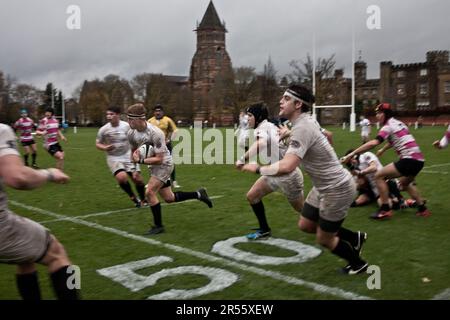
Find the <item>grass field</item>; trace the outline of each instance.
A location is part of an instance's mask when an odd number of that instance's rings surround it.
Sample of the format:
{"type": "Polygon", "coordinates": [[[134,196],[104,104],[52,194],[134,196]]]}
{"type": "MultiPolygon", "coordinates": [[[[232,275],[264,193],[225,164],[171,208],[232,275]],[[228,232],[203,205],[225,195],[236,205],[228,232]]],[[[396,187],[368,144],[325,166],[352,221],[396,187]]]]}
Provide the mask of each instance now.
{"type": "MultiPolygon", "coordinates": [[[[87,299],[144,299],[174,289],[197,293],[192,299],[228,300],[233,299],[280,299],[284,300],[369,298],[376,299],[431,299],[437,295],[449,299],[450,277],[450,243],[448,239],[450,228],[449,178],[450,164],[449,149],[435,151],[430,144],[444,134],[445,127],[428,127],[412,131],[426,157],[426,166],[416,181],[433,214],[430,218],[416,218],[414,209],[398,211],[390,221],[374,221],[367,218],[376,209],[375,205],[351,209],[344,225],[351,229],[367,231],[369,235],[363,254],[370,264],[379,266],[381,271],[381,289],[369,290],[366,284],[369,274],[350,277],[342,275],[337,270],[346,263],[326,251],[305,262],[262,265],[219,255],[211,251],[215,243],[250,233],[249,229],[258,226],[244,195],[258,176],[239,172],[230,165],[177,165],[177,179],[185,192],[205,186],[210,195],[215,197],[213,210],[196,201],[162,206],[166,233],[151,237],[142,236],[152,222],[150,208],[135,209],[121,189],[117,186],[106,165],[105,154],[95,149],[96,128],[78,129],[77,135],[70,129],[67,133],[68,143],[62,145],[66,154],[65,170],[72,179],[68,185],[49,184],[39,190],[27,191],[7,190],[10,200],[10,207],[14,212],[42,223],[56,235],[64,245],[73,263],[80,267],[82,298],[87,299]],[[128,287],[101,274],[98,270],[158,256],[170,257],[153,264],[148,263],[136,268],[134,274],[119,271],[123,281],[128,281],[128,287]],[[187,272],[185,266],[194,266],[219,280],[230,280],[229,285],[219,290],[221,283],[210,286],[213,290],[196,290],[208,285],[210,280],[203,275],[187,272]],[[149,275],[168,275],[153,283],[144,279],[149,275]]],[[[314,242],[314,237],[297,230],[297,215],[280,193],[274,193],[264,200],[273,238],[291,240],[320,249],[314,242]]],[[[295,255],[294,251],[259,242],[237,243],[234,248],[259,255],[286,258],[295,255]]],[[[14,266],[0,264],[0,299],[19,299],[15,284],[14,266]]],[[[358,146],[360,139],[359,134],[332,127],[336,152],[341,156],[348,148],[358,146]]],[[[55,299],[44,267],[39,266],[39,273],[43,299],[55,299]]],[[[54,166],[54,161],[40,146],[38,160],[40,167],[54,166]]],[[[397,158],[391,149],[380,160],[385,164],[397,158]]],[[[309,177],[305,175],[305,190],[311,189],[309,177]]],[[[160,298],[182,296],[158,296],[160,298]]]]}

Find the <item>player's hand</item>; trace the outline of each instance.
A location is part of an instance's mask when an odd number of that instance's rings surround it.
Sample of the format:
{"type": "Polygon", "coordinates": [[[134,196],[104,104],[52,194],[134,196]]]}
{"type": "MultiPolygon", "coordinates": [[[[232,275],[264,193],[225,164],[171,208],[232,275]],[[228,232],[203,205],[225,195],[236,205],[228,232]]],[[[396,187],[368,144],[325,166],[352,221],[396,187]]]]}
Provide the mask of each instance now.
{"type": "Polygon", "coordinates": [[[138,149],[134,151],[132,155],[132,161],[136,163],[140,162],[140,158],[139,149],[138,149]]]}
{"type": "Polygon", "coordinates": [[[348,163],[350,161],[351,157],[348,155],[343,157],[340,159],[340,161],[343,165],[344,164],[348,163]]]}
{"type": "Polygon", "coordinates": [[[289,136],[291,132],[287,125],[280,125],[278,131],[279,136],[279,140],[281,140],[289,136]]]}
{"type": "Polygon", "coordinates": [[[111,145],[106,145],[105,150],[106,151],[111,151],[115,149],[115,146],[110,144],[111,145]]]}
{"type": "Polygon", "coordinates": [[[241,171],[247,172],[256,173],[257,168],[259,168],[259,165],[255,163],[248,163],[250,164],[246,164],[242,166],[241,171]]]}
{"type": "Polygon", "coordinates": [[[381,157],[383,155],[384,151],[385,150],[381,149],[377,151],[376,154],[377,157],[381,157]]]}
{"type": "Polygon", "coordinates": [[[435,148],[439,149],[443,149],[442,148],[440,144],[440,140],[437,140],[432,143],[432,144],[435,148]]]}
{"type": "Polygon", "coordinates": [[[52,182],[56,183],[63,184],[68,182],[70,178],[65,173],[58,169],[54,168],[53,168],[46,169],[50,172],[51,176],[49,179],[52,182]]]}
{"type": "Polygon", "coordinates": [[[64,136],[62,136],[61,139],[66,142],[67,142],[67,138],[64,136]]]}

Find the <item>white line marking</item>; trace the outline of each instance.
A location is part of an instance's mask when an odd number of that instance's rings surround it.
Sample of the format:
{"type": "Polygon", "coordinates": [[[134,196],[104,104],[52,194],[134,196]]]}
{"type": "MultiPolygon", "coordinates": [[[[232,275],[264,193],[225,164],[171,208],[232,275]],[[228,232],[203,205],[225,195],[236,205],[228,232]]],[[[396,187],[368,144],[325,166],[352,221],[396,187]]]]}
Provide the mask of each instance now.
{"type": "Polygon", "coordinates": [[[426,169],[445,166],[450,166],[450,163],[445,163],[443,164],[438,164],[424,167],[424,169],[426,169]]]}
{"type": "MultiPolygon", "coordinates": [[[[87,215],[73,216],[73,218],[78,218],[82,219],[91,217],[108,215],[111,214],[125,212],[135,210],[141,210],[146,208],[147,207],[143,207],[141,208],[129,208],[111,211],[110,211],[88,214],[87,215]]],[[[59,218],[57,219],[45,220],[41,221],[37,221],[38,223],[43,224],[57,222],[61,221],[65,221],[68,219],[66,218],[59,218]]],[[[190,199],[192,200],[187,200],[182,202],[166,203],[161,203],[161,206],[176,205],[183,203],[198,201],[197,199],[190,199]]],[[[217,195],[219,196],[214,196],[208,197],[211,199],[216,199],[224,197],[223,195],[217,195]]]]}
{"type": "Polygon", "coordinates": [[[437,174],[448,174],[448,172],[444,171],[434,171],[428,170],[424,170],[420,172],[424,173],[437,174]]]}
{"type": "Polygon", "coordinates": [[[189,255],[212,262],[218,263],[260,275],[269,277],[273,279],[283,281],[287,283],[306,287],[318,292],[336,296],[344,299],[361,300],[373,300],[373,298],[364,296],[335,287],[331,287],[313,282],[307,281],[302,279],[284,275],[281,273],[275,271],[271,271],[228,260],[228,259],[223,258],[179,246],[161,242],[156,240],[133,234],[117,229],[105,226],[95,223],[72,217],[69,217],[31,206],[20,203],[12,200],[11,203],[16,206],[20,207],[59,219],[64,218],[71,222],[114,234],[127,238],[172,250],[176,252],[189,255]]]}
{"type": "Polygon", "coordinates": [[[434,300],[450,300],[450,288],[446,289],[442,292],[436,295],[431,299],[434,300]]]}

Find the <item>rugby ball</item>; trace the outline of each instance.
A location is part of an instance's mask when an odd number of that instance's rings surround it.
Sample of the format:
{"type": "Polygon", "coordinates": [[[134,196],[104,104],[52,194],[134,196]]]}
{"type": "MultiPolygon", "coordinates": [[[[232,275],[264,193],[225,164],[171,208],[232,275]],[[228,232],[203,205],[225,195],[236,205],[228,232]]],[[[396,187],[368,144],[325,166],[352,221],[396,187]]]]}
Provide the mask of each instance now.
{"type": "Polygon", "coordinates": [[[138,149],[141,162],[142,161],[147,158],[152,157],[155,155],[153,146],[149,144],[142,144],[138,149]]]}

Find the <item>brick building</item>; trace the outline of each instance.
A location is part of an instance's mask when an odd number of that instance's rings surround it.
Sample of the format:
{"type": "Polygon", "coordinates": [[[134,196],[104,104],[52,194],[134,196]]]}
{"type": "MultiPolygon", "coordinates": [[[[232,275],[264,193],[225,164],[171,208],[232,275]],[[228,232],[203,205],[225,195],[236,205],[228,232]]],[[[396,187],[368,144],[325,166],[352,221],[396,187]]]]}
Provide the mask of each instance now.
{"type": "Polygon", "coordinates": [[[227,97],[227,82],[232,76],[232,67],[231,60],[226,50],[225,34],[227,33],[224,22],[221,22],[212,1],[211,1],[200,23],[195,30],[197,34],[197,49],[192,59],[189,82],[193,97],[193,101],[194,121],[207,121],[221,125],[230,125],[234,123],[233,109],[231,103],[227,97]]]}

